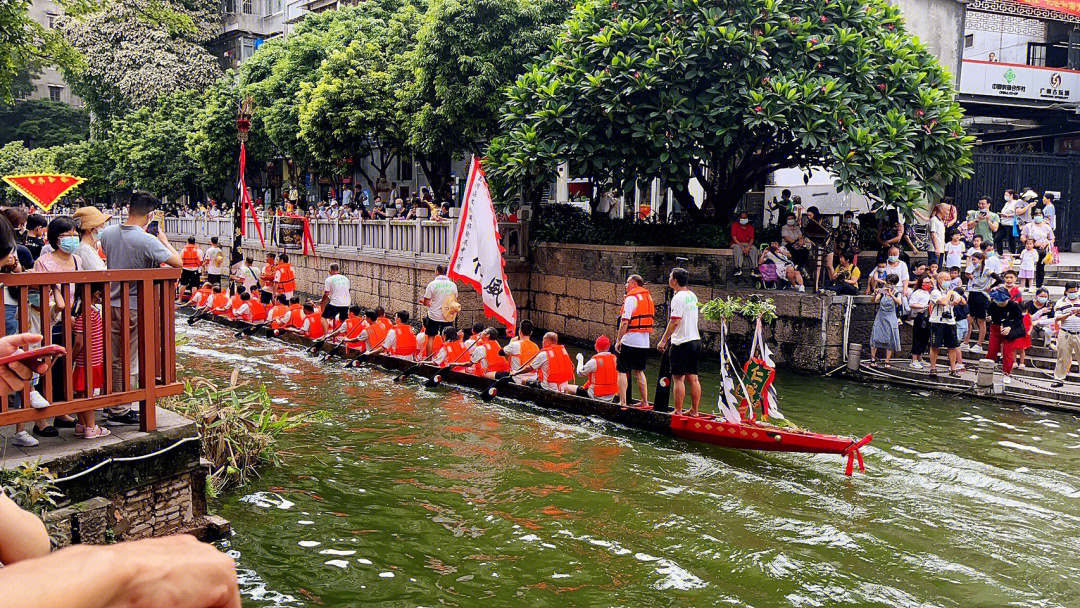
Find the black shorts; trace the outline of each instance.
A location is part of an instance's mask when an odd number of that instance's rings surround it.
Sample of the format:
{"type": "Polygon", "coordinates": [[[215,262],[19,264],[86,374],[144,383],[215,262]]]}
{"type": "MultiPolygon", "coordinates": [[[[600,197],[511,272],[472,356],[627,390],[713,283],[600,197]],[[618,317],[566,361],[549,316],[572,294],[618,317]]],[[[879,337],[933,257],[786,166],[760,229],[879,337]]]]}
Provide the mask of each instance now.
{"type": "Polygon", "coordinates": [[[959,348],[959,342],[955,325],[951,325],[942,323],[931,323],[931,345],[934,349],[943,347],[948,349],[959,348]]]}
{"type": "Polygon", "coordinates": [[[328,303],[322,314],[322,318],[329,320],[336,318],[343,322],[347,320],[349,307],[347,306],[335,306],[328,303]]]}
{"type": "Polygon", "coordinates": [[[969,316],[977,320],[986,318],[989,308],[990,302],[988,296],[982,292],[969,292],[968,302],[969,316]]]}
{"type": "Polygon", "coordinates": [[[201,286],[201,273],[197,270],[183,269],[181,274],[180,281],[181,286],[186,287],[191,287],[197,289],[201,286]]]}
{"type": "Polygon", "coordinates": [[[617,371],[621,373],[627,373],[633,371],[641,371],[645,370],[649,348],[632,347],[622,344],[617,354],[616,367],[617,371]]]}
{"type": "Polygon", "coordinates": [[[672,346],[670,356],[670,370],[672,376],[698,375],[698,361],[701,355],[701,340],[691,340],[691,341],[672,346]]]}
{"type": "Polygon", "coordinates": [[[207,281],[212,285],[216,286],[220,286],[223,275],[219,274],[208,274],[207,281]]]}
{"type": "Polygon", "coordinates": [[[452,327],[454,323],[445,321],[437,321],[426,315],[423,320],[423,327],[425,336],[433,337],[441,334],[442,330],[448,327],[452,327]]]}

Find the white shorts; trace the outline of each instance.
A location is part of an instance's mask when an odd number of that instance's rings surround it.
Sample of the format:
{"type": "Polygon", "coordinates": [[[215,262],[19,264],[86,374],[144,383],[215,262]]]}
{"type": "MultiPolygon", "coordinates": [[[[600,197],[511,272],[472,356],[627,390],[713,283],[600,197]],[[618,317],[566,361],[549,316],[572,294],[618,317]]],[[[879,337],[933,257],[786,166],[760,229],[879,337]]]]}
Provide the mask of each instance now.
{"type": "Polygon", "coordinates": [[[530,374],[524,374],[513,377],[516,384],[522,385],[527,383],[538,379],[538,375],[534,373],[530,374]]]}
{"type": "Polygon", "coordinates": [[[618,393],[602,397],[598,397],[595,395],[592,387],[587,388],[588,397],[602,401],[609,402],[614,402],[618,397],[618,393]]]}
{"type": "Polygon", "coordinates": [[[549,390],[565,393],[567,388],[569,384],[568,382],[563,382],[556,384],[550,383],[543,380],[540,384],[542,388],[549,390]]]}

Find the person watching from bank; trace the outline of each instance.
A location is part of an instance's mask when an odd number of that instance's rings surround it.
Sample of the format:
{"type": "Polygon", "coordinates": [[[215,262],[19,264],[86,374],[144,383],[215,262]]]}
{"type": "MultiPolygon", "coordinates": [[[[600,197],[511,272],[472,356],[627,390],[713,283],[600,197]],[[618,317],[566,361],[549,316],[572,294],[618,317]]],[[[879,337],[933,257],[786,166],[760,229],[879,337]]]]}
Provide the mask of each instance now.
{"type": "Polygon", "coordinates": [[[698,361],[701,355],[701,339],[698,330],[698,313],[699,303],[696,294],[687,287],[689,276],[685,269],[676,268],[669,274],[669,286],[674,292],[670,305],[670,313],[668,325],[658,344],[658,349],[662,352],[667,349],[669,340],[671,345],[670,358],[670,368],[672,376],[672,389],[675,414],[682,415],[686,381],[690,383],[691,405],[689,416],[694,417],[698,416],[701,393],[701,389],[698,376],[698,361]]]}
{"type": "Polygon", "coordinates": [[[1000,226],[1000,219],[999,215],[990,211],[990,198],[983,196],[978,199],[977,209],[968,211],[967,222],[974,235],[981,237],[983,243],[993,242],[995,234],[1000,226]]]}
{"type": "MultiPolygon", "coordinates": [[[[757,269],[753,266],[759,256],[758,250],[754,244],[755,236],[754,226],[750,224],[747,212],[743,211],[739,215],[736,221],[731,224],[730,231],[735,268],[734,276],[742,276],[744,266],[749,264],[751,268],[751,274],[755,274],[757,269]]],[[[617,346],[616,352],[620,351],[617,346]]]]}
{"type": "Polygon", "coordinates": [[[1080,283],[1073,281],[1068,281],[1065,286],[1065,296],[1054,305],[1054,320],[1058,328],[1056,359],[1053,388],[1059,388],[1063,386],[1074,361],[1080,360],[1080,283]]]}
{"type": "Polygon", "coordinates": [[[628,376],[633,373],[642,399],[634,406],[643,408],[649,406],[647,381],[644,373],[650,346],[650,338],[654,323],[655,307],[651,294],[643,285],[643,280],[640,275],[634,274],[628,277],[625,284],[626,296],[624,300],[615,349],[617,356],[619,375],[620,405],[627,406],[628,376]]]}
{"type": "Polygon", "coordinates": [[[1018,303],[1013,299],[1005,288],[997,287],[991,291],[990,296],[992,303],[988,310],[990,340],[987,358],[996,359],[1000,349],[1002,357],[1003,384],[1011,384],[1011,373],[1015,362],[1017,349],[1021,346],[1027,332],[1023,322],[1023,313],[1018,303]]]}
{"type": "Polygon", "coordinates": [[[860,272],[859,268],[853,263],[851,253],[841,253],[839,257],[839,263],[834,266],[833,261],[834,252],[828,252],[826,259],[826,268],[829,280],[825,289],[833,291],[838,295],[858,295],[860,272]]]}

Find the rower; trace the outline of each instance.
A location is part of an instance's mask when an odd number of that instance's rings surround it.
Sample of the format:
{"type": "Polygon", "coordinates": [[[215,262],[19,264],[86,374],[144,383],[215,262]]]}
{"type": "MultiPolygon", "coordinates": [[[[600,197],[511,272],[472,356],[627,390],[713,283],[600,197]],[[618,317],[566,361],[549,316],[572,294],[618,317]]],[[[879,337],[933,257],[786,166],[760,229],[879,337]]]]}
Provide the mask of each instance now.
{"type": "Polygon", "coordinates": [[[498,330],[492,327],[486,329],[481,333],[479,342],[470,353],[470,360],[476,364],[474,373],[490,379],[497,379],[503,377],[511,371],[510,362],[500,352],[500,348],[497,341],[498,330]]]}
{"type": "MultiPolygon", "coordinates": [[[[442,339],[443,343],[442,348],[437,351],[433,361],[435,365],[444,366],[458,362],[465,363],[468,358],[465,354],[466,350],[462,342],[459,332],[451,327],[444,327],[442,334],[442,339]]],[[[461,371],[464,369],[456,366],[453,371],[461,371]]]]}
{"type": "Polygon", "coordinates": [[[374,309],[377,315],[377,322],[381,324],[384,328],[387,333],[392,329],[394,325],[392,321],[385,315],[385,310],[382,306],[378,306],[374,309]]]}
{"type": "MultiPolygon", "coordinates": [[[[463,345],[466,350],[477,350],[472,348],[474,344],[483,340],[484,336],[485,327],[482,323],[478,322],[472,325],[470,337],[466,340],[463,339],[463,345]]],[[[483,373],[479,364],[475,364],[469,369],[469,373],[479,376],[484,374],[483,373]]]]}
{"type": "Polygon", "coordinates": [[[243,286],[236,286],[236,290],[233,296],[231,297],[227,314],[229,318],[234,320],[238,318],[238,310],[242,305],[241,295],[247,292],[246,291],[243,286]]]}
{"type": "Polygon", "coordinates": [[[282,323],[285,328],[300,328],[303,324],[303,312],[299,296],[293,296],[289,301],[288,310],[282,319],[282,323]]]}
{"type": "Polygon", "coordinates": [[[239,294],[240,305],[236,308],[230,311],[233,319],[249,322],[252,320],[251,304],[254,302],[251,299],[250,293],[246,292],[239,294]]]}
{"type": "MultiPolygon", "coordinates": [[[[577,391],[570,383],[574,378],[574,368],[565,347],[558,343],[558,335],[554,332],[549,332],[544,335],[543,344],[541,351],[526,369],[540,370],[540,387],[557,392],[573,394],[577,391]]],[[[528,370],[518,370],[513,375],[528,373],[528,370]]]]}
{"type": "Polygon", "coordinates": [[[421,361],[429,358],[434,354],[439,352],[443,346],[444,340],[441,333],[436,335],[431,339],[425,334],[426,330],[422,329],[416,334],[417,346],[417,351],[416,360],[421,361]],[[430,344],[430,352],[428,349],[430,344]]]}
{"type": "Polygon", "coordinates": [[[263,292],[273,296],[273,284],[276,268],[276,255],[272,252],[268,252],[266,256],[266,261],[261,270],[260,277],[261,288],[263,292]]]}
{"type": "Polygon", "coordinates": [[[386,334],[382,343],[370,351],[371,355],[383,352],[395,357],[410,358],[415,356],[417,347],[416,338],[409,323],[409,313],[403,310],[395,314],[395,324],[386,334]]]}
{"type": "Polygon", "coordinates": [[[437,339],[444,328],[452,325],[461,305],[457,303],[458,291],[456,285],[446,274],[446,266],[439,264],[436,268],[436,276],[427,286],[423,297],[419,302],[429,308],[423,322],[423,327],[426,343],[423,352],[437,352],[437,348],[433,346],[432,342],[437,339]]]}
{"type": "Polygon", "coordinates": [[[266,321],[267,305],[263,300],[269,301],[269,296],[266,294],[257,294],[253,291],[248,291],[247,296],[247,310],[245,311],[243,305],[239,312],[244,321],[260,323],[266,321]]]}
{"type": "Polygon", "coordinates": [[[273,289],[275,294],[283,294],[288,298],[293,298],[296,285],[295,275],[289,263],[289,256],[283,252],[279,258],[280,263],[276,266],[273,281],[273,289]]]}
{"type": "Polygon", "coordinates": [[[208,299],[206,308],[215,315],[225,315],[229,307],[229,299],[227,295],[223,293],[220,284],[213,286],[213,295],[208,299]]]}
{"type": "Polygon", "coordinates": [[[287,298],[283,294],[276,297],[276,302],[269,312],[268,319],[271,324],[271,329],[278,330],[284,329],[287,325],[287,318],[289,311],[289,306],[287,298]]]}
{"type": "MultiPolygon", "coordinates": [[[[518,336],[510,341],[503,349],[503,353],[510,355],[510,361],[512,368],[516,370],[521,369],[523,365],[530,362],[536,354],[540,352],[540,348],[530,339],[533,331],[533,323],[527,319],[519,323],[518,336]]],[[[514,377],[514,381],[519,384],[524,384],[538,379],[538,374],[530,372],[514,377]]]]}
{"type": "Polygon", "coordinates": [[[572,386],[569,392],[580,395],[584,392],[591,398],[607,401],[615,401],[618,393],[618,376],[616,360],[615,356],[609,352],[610,340],[606,335],[601,335],[595,340],[594,347],[597,353],[584,363],[582,354],[577,354],[577,366],[576,371],[578,375],[587,376],[587,381],[582,387],[572,386]]]}
{"type": "Polygon", "coordinates": [[[379,317],[377,310],[368,310],[366,313],[366,326],[357,337],[363,346],[361,350],[369,352],[373,351],[376,347],[382,347],[388,333],[382,324],[378,322],[379,317]]]}
{"type": "Polygon", "coordinates": [[[626,293],[615,348],[617,355],[620,404],[627,407],[628,374],[633,373],[636,379],[642,400],[635,406],[648,407],[648,388],[644,371],[650,344],[650,337],[654,323],[655,306],[649,290],[643,287],[643,280],[640,275],[634,274],[627,278],[625,285],[626,293]]]}
{"type": "Polygon", "coordinates": [[[315,340],[322,338],[326,332],[326,323],[322,316],[313,303],[309,301],[303,305],[302,309],[304,314],[302,322],[299,327],[290,327],[289,330],[303,335],[310,339],[315,340]]]}
{"type": "Polygon", "coordinates": [[[355,341],[364,327],[362,316],[363,312],[362,308],[356,305],[349,307],[345,321],[328,333],[326,337],[328,340],[347,341],[355,341]]]}
{"type": "Polygon", "coordinates": [[[203,264],[204,257],[202,252],[197,245],[195,237],[188,237],[187,243],[181,251],[182,274],[178,286],[180,290],[179,297],[179,301],[183,302],[188,293],[189,286],[193,293],[199,289],[200,282],[201,268],[203,264]]]}
{"type": "Polygon", "coordinates": [[[190,306],[197,309],[201,306],[205,306],[206,301],[212,296],[212,286],[209,282],[205,282],[191,297],[188,303],[190,306]]]}

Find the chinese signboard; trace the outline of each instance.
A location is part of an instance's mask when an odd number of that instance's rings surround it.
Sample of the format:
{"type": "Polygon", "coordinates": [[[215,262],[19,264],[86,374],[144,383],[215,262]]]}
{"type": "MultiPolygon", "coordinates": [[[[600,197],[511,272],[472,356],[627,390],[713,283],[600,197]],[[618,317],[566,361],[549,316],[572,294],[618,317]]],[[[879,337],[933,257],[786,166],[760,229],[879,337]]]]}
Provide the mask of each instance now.
{"type": "Polygon", "coordinates": [[[960,84],[960,94],[1023,100],[1035,100],[1049,103],[1080,102],[1080,72],[1055,68],[1047,68],[971,60],[963,60],[960,84]]]}

